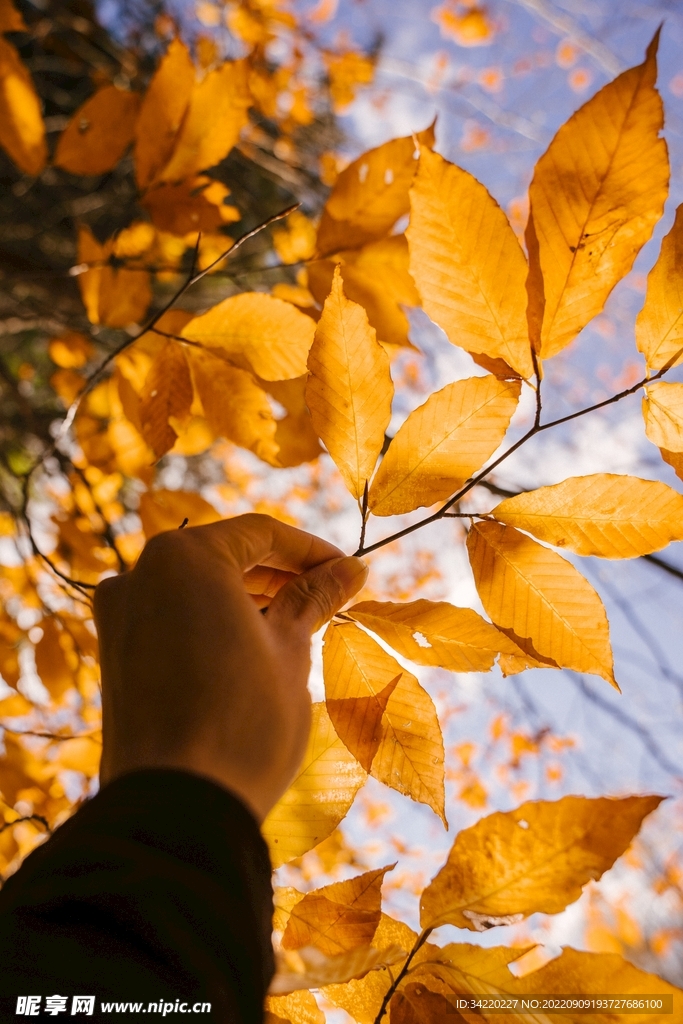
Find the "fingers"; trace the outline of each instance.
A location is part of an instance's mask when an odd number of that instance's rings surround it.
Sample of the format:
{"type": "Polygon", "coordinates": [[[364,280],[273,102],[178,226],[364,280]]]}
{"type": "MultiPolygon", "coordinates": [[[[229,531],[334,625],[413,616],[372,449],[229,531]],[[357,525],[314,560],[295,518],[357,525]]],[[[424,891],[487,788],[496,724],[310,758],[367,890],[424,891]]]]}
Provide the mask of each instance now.
{"type": "Polygon", "coordinates": [[[360,558],[350,556],[334,559],[302,573],[282,587],[271,602],[265,617],[274,630],[287,632],[293,628],[303,632],[309,637],[362,588],[367,577],[368,568],[360,558]]]}
{"type": "Polygon", "coordinates": [[[296,573],[300,573],[331,559],[343,556],[343,552],[333,544],[306,532],[280,522],[269,516],[252,513],[227,520],[186,530],[186,534],[201,532],[208,540],[244,574],[258,565],[265,566],[296,573]]]}
{"type": "Polygon", "coordinates": [[[243,574],[243,581],[246,592],[251,595],[256,595],[271,598],[290,580],[294,578],[297,574],[281,570],[259,565],[243,574]]]}

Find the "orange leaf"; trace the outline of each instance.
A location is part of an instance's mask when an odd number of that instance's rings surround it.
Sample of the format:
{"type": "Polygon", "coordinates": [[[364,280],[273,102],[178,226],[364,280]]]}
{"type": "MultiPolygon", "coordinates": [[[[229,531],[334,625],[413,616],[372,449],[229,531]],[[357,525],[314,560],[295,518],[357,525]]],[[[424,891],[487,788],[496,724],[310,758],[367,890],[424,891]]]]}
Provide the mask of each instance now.
{"type": "Polygon", "coordinates": [[[99,175],[111,170],[118,162],[132,141],[140,100],[139,95],[112,85],[108,85],[99,90],[78,109],[59,138],[54,159],[55,165],[74,174],[83,175],[99,175]]]}

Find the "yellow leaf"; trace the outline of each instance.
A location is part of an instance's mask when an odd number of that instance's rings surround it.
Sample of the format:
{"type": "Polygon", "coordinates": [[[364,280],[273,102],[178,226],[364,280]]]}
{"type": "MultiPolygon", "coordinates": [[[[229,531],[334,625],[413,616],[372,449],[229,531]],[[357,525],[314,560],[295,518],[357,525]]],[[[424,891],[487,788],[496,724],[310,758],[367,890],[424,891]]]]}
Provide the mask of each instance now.
{"type": "Polygon", "coordinates": [[[683,480],[683,452],[671,452],[661,447],[660,453],[664,461],[672,467],[679,479],[683,480]]]}
{"type": "Polygon", "coordinates": [[[370,773],[380,781],[417,801],[429,805],[444,821],[444,754],[442,736],[433,702],[414,676],[406,671],[369,636],[352,623],[332,624],[326,630],[323,649],[323,673],[330,716],[345,743],[358,744],[358,730],[354,715],[348,720],[340,714],[340,706],[351,700],[361,722],[360,735],[366,722],[369,730],[374,730],[377,715],[368,715],[368,704],[378,700],[382,691],[391,684],[393,689],[382,712],[380,741],[371,763],[370,773]]]}
{"type": "Polygon", "coordinates": [[[541,540],[559,547],[565,547],[582,555],[593,555],[606,558],[633,558],[659,550],[672,541],[683,539],[683,496],[661,482],[614,474],[594,474],[580,477],[572,477],[556,485],[539,488],[504,500],[490,514],[500,522],[531,534],[541,540]]]}
{"type": "Polygon", "coordinates": [[[674,453],[683,452],[683,383],[672,383],[657,381],[647,386],[642,404],[646,435],[651,442],[660,448],[674,453]]]}
{"type": "Polygon", "coordinates": [[[99,771],[102,750],[101,735],[94,736],[78,737],[62,741],[56,744],[58,753],[55,762],[61,769],[79,771],[83,773],[89,778],[96,776],[99,771]]]}
{"type": "Polygon", "coordinates": [[[359,789],[366,781],[368,775],[338,737],[323,703],[313,705],[311,730],[307,747],[299,772],[290,787],[263,823],[262,832],[268,844],[273,867],[277,867],[302,855],[331,834],[348,812],[359,789]]]}
{"type": "Polygon", "coordinates": [[[188,364],[182,345],[174,341],[168,341],[153,363],[141,394],[138,412],[140,418],[142,435],[159,459],[172,448],[178,435],[168,421],[171,416],[181,420],[189,416],[193,398],[193,391],[188,364]]]}
{"type": "Polygon", "coordinates": [[[322,304],[330,291],[334,274],[335,261],[339,261],[344,290],[348,298],[364,307],[370,324],[376,330],[379,342],[405,347],[410,344],[408,337],[409,323],[402,306],[418,306],[420,299],[408,269],[408,249],[405,235],[397,235],[371,242],[357,250],[341,251],[336,259],[318,260],[308,266],[309,287],[316,300],[322,304]]]}
{"type": "Polygon", "coordinates": [[[308,358],[309,378],[306,389],[306,399],[315,429],[341,473],[348,488],[355,498],[361,498],[375,467],[390,419],[393,393],[388,356],[376,339],[375,331],[369,325],[364,309],[345,298],[340,271],[336,267],[331,292],[326,301],[308,358]]]}
{"type": "Polygon", "coordinates": [[[430,396],[427,402],[410,414],[393,439],[381,463],[369,492],[369,507],[375,515],[384,516],[399,514],[446,499],[484,464],[500,445],[517,405],[521,386],[519,381],[504,382],[490,375],[483,377],[474,377],[452,383],[430,396]]]}
{"type": "Polygon", "coordinates": [[[411,218],[407,233],[410,250],[410,271],[417,285],[425,311],[445,332],[451,342],[473,352],[502,359],[526,379],[532,375],[533,369],[526,317],[526,297],[524,287],[527,271],[526,258],[504,212],[487,191],[472,175],[422,146],[418,172],[410,194],[411,218]]]}
{"type": "Polygon", "coordinates": [[[421,899],[421,927],[430,928],[448,923],[475,931],[483,931],[495,925],[513,923],[536,912],[557,913],[580,897],[583,887],[591,880],[597,880],[628,847],[640,828],[643,818],[655,809],[663,798],[657,796],[629,797],[618,799],[567,796],[558,801],[530,801],[507,813],[496,812],[459,833],[451,849],[447,862],[423,892],[421,899]]]}
{"type": "MultiPolygon", "coordinates": [[[[341,172],[326,203],[317,236],[317,251],[322,257],[344,249],[351,249],[379,239],[388,234],[397,221],[410,211],[408,194],[416,169],[416,147],[412,136],[392,140],[363,154],[341,172]]],[[[434,138],[433,129],[428,129],[419,136],[426,145],[433,145],[434,138]]]]}
{"type": "Polygon", "coordinates": [[[313,946],[305,947],[297,952],[281,954],[277,972],[270,985],[269,992],[274,995],[291,992],[301,989],[319,988],[326,985],[343,983],[353,979],[362,978],[370,972],[386,968],[404,958],[404,951],[394,946],[379,950],[371,946],[364,945],[329,958],[313,946]]]}
{"type": "Polygon", "coordinates": [[[44,634],[35,649],[36,669],[52,700],[59,701],[69,689],[73,687],[75,682],[73,673],[67,661],[62,630],[58,629],[54,618],[46,618],[40,623],[44,634]]]}
{"type": "Polygon", "coordinates": [[[402,656],[422,665],[436,666],[458,672],[489,671],[500,653],[519,655],[517,647],[508,637],[470,608],[459,608],[445,602],[434,602],[421,599],[403,604],[370,601],[362,602],[346,609],[345,614],[374,632],[402,656]]]}
{"type": "MultiPolygon", "coordinates": [[[[504,991],[516,997],[531,993],[542,993],[547,996],[567,994],[577,997],[595,995],[635,997],[651,994],[672,997],[672,1011],[654,1012],[647,1010],[637,1011],[637,1005],[623,1016],[612,1009],[594,1012],[586,1019],[597,1024],[611,1024],[618,1019],[626,1020],[631,1024],[669,1024],[683,1013],[683,992],[661,978],[641,970],[615,953],[590,953],[565,947],[561,955],[537,970],[518,978],[507,972],[507,978],[502,970],[499,975],[504,982],[504,991]]],[[[549,1013],[551,1024],[564,1024],[568,1019],[566,1015],[549,1013]]]]}
{"type": "Polygon", "coordinates": [[[270,381],[290,380],[305,374],[307,357],[312,344],[315,331],[315,322],[290,303],[263,293],[251,292],[229,297],[205,313],[192,319],[182,330],[183,337],[214,349],[265,380],[270,381]]]}
{"type": "Polygon", "coordinates": [[[649,274],[645,303],[636,320],[636,343],[651,370],[659,370],[680,353],[671,365],[677,365],[683,358],[683,266],[683,204],[677,208],[674,224],[662,242],[659,258],[649,274]]]}
{"type": "Polygon", "coordinates": [[[138,513],[141,519],[144,532],[147,540],[159,533],[179,528],[186,517],[189,521],[188,526],[198,526],[218,521],[222,518],[208,502],[195,492],[159,489],[145,492],[141,495],[138,513]]]}
{"type": "Polygon", "coordinates": [[[47,148],[40,101],[35,91],[31,78],[15,48],[0,36],[0,144],[18,168],[28,174],[36,177],[44,168],[47,157],[47,148]]]}
{"type": "Polygon", "coordinates": [[[0,0],[0,33],[28,31],[28,30],[22,15],[14,6],[11,0],[0,0]]]}
{"type": "Polygon", "coordinates": [[[176,38],[172,40],[151,81],[143,100],[135,131],[135,167],[137,183],[140,188],[146,188],[170,160],[178,133],[188,106],[194,85],[195,71],[189,52],[181,40],[176,38]]]}
{"type": "Polygon", "coordinates": [[[529,638],[536,652],[562,667],[599,675],[615,686],[607,617],[599,596],[572,564],[553,551],[541,545],[510,527],[491,522],[480,522],[473,526],[468,534],[467,544],[476,586],[486,612],[495,624],[504,629],[510,629],[521,638],[529,638]]]}
{"type": "Polygon", "coordinates": [[[33,705],[20,693],[14,691],[0,700],[0,717],[5,718],[18,717],[22,717],[30,713],[33,709],[33,705]]]}
{"type": "Polygon", "coordinates": [[[242,128],[247,122],[247,111],[251,103],[247,82],[245,61],[225,62],[221,67],[208,72],[202,80],[194,85],[188,108],[178,134],[173,154],[169,161],[156,178],[161,181],[179,181],[205,169],[215,166],[229,153],[238,140],[242,128]]]}
{"type": "Polygon", "coordinates": [[[54,158],[55,165],[76,175],[100,175],[110,170],[117,164],[132,141],[140,102],[139,94],[108,85],[100,89],[77,110],[59,138],[54,158]]]}
{"type": "Polygon", "coordinates": [[[277,464],[282,467],[290,467],[315,460],[322,452],[322,447],[314,430],[310,414],[305,401],[305,391],[307,374],[294,379],[276,382],[259,381],[260,385],[281,405],[285,408],[287,415],[282,419],[278,419],[275,435],[275,441],[278,445],[277,464]]]}
{"type": "Polygon", "coordinates": [[[295,1024],[325,1024],[325,1016],[318,1007],[316,1000],[311,992],[302,989],[283,996],[268,996],[265,1001],[265,1008],[267,1013],[295,1024]]]}
{"type": "Polygon", "coordinates": [[[659,29],[648,49],[645,63],[623,73],[586,103],[559,129],[545,154],[538,161],[530,188],[530,217],[527,239],[530,256],[530,273],[538,309],[532,328],[532,340],[545,359],[562,350],[601,309],[614,286],[631,268],[636,255],[649,238],[662,213],[668,189],[669,168],[666,143],[658,137],[663,125],[663,105],[655,87],[659,29]]]}
{"type": "Polygon", "coordinates": [[[327,956],[334,956],[371,943],[380,920],[381,912],[381,888],[384,876],[391,867],[383,867],[341,882],[337,882],[309,892],[293,906],[282,940],[283,949],[293,950],[312,945],[327,956]]]}
{"type": "Polygon", "coordinates": [[[113,252],[114,244],[111,240],[101,245],[86,225],[80,225],[78,237],[78,259],[80,263],[90,264],[92,268],[79,275],[77,279],[82,298],[89,320],[95,324],[104,324],[111,327],[124,327],[142,320],[151,300],[150,275],[147,271],[115,268],[108,263],[113,252]]]}
{"type": "Polygon", "coordinates": [[[74,331],[68,331],[58,336],[51,338],[48,347],[48,353],[52,361],[62,368],[77,368],[83,366],[94,354],[94,348],[90,340],[81,333],[74,331]]]}
{"type": "MultiPolygon", "coordinates": [[[[151,187],[142,199],[140,204],[148,211],[155,226],[161,231],[180,236],[199,231],[205,234],[215,233],[225,223],[240,220],[240,213],[236,208],[225,204],[224,200],[230,193],[227,187],[204,176],[200,176],[177,183],[164,183],[151,187]]],[[[233,241],[227,236],[220,235],[221,252],[227,252],[233,241]]]]}
{"type": "Polygon", "coordinates": [[[22,638],[22,633],[18,628],[13,620],[4,616],[0,620],[0,674],[6,683],[12,687],[16,687],[20,674],[18,655],[19,643],[22,638]]]}
{"type": "Polygon", "coordinates": [[[205,416],[215,435],[224,437],[238,445],[252,451],[261,458],[272,464],[277,459],[277,446],[275,442],[276,423],[266,393],[258,387],[249,373],[233,366],[206,351],[191,349],[190,363],[195,386],[202,403],[205,416]]]}

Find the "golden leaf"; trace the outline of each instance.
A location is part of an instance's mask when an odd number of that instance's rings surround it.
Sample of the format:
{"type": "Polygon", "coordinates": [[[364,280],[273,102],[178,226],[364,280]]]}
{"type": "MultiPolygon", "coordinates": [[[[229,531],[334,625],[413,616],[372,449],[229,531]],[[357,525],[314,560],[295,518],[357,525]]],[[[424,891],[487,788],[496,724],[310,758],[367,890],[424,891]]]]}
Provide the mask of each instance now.
{"type": "Polygon", "coordinates": [[[282,419],[277,420],[275,441],[278,446],[277,463],[280,467],[290,467],[315,460],[322,452],[322,448],[315,432],[305,398],[307,374],[297,378],[276,382],[272,382],[259,380],[259,384],[281,405],[285,408],[287,415],[282,419]]]}
{"type": "Polygon", "coordinates": [[[451,342],[473,352],[502,359],[523,377],[531,377],[533,368],[526,318],[526,300],[524,285],[527,273],[526,258],[504,212],[487,191],[472,175],[422,146],[418,172],[410,194],[411,218],[407,233],[410,250],[410,271],[417,285],[425,311],[445,332],[451,342]]]}
{"type": "Polygon", "coordinates": [[[668,189],[669,168],[666,143],[658,137],[663,125],[663,105],[655,87],[659,29],[648,49],[645,62],[621,74],[572,115],[558,131],[545,154],[538,161],[530,188],[530,218],[526,236],[530,257],[530,282],[536,307],[530,324],[534,343],[544,359],[562,350],[601,309],[614,286],[631,268],[636,255],[649,238],[662,213],[668,189]]]}
{"type": "Polygon", "coordinates": [[[446,602],[436,602],[420,599],[402,604],[387,602],[365,601],[346,609],[345,614],[374,632],[401,655],[419,664],[436,666],[458,672],[489,671],[499,654],[519,655],[519,651],[515,643],[472,609],[456,607],[446,602]]]}
{"type": "Polygon", "coordinates": [[[67,331],[62,334],[50,339],[48,347],[48,353],[52,361],[58,366],[69,369],[82,367],[94,354],[94,348],[91,341],[81,333],[74,331],[67,331]]]}
{"type": "Polygon", "coordinates": [[[365,310],[345,297],[340,271],[336,267],[331,292],[326,301],[308,358],[309,378],[306,388],[306,399],[315,429],[341,473],[347,487],[355,498],[360,498],[374,470],[390,419],[393,393],[388,356],[376,339],[375,330],[369,326],[365,310]]]}
{"type": "Polygon", "coordinates": [[[403,674],[399,673],[374,695],[349,698],[327,698],[328,711],[338,734],[366,771],[371,772],[373,762],[385,734],[383,719],[389,701],[403,674]]]}
{"type": "MultiPolygon", "coordinates": [[[[231,191],[221,183],[200,175],[178,183],[164,183],[151,187],[141,200],[141,205],[148,211],[155,226],[160,231],[182,236],[195,232],[214,233],[225,223],[240,220],[240,212],[233,206],[226,205],[224,201],[231,191]]],[[[221,237],[221,251],[228,251],[233,241],[226,235],[221,237]]]]}
{"type": "Polygon", "coordinates": [[[493,509],[491,515],[500,522],[527,532],[541,540],[559,547],[566,547],[582,555],[593,555],[606,558],[633,558],[659,550],[672,541],[683,539],[683,496],[663,483],[624,475],[608,474],[593,474],[580,477],[572,477],[556,485],[543,487],[506,499],[493,509]]]}
{"type": "Polygon", "coordinates": [[[399,514],[446,499],[484,464],[500,445],[517,405],[521,386],[519,381],[502,381],[490,375],[483,377],[474,377],[452,383],[435,393],[421,406],[409,415],[392,441],[381,463],[369,492],[369,507],[375,515],[384,516],[399,514]]]}
{"type": "Polygon", "coordinates": [[[660,453],[664,461],[672,467],[679,479],[683,480],[683,452],[671,452],[661,447],[660,453]]]}
{"type": "Polygon", "coordinates": [[[444,821],[444,754],[442,736],[433,702],[414,676],[406,671],[369,636],[352,623],[330,623],[324,636],[323,670],[328,707],[335,726],[345,731],[340,735],[345,743],[357,743],[358,728],[354,717],[343,719],[335,702],[358,701],[354,706],[363,725],[374,731],[377,715],[368,715],[368,706],[390,684],[395,685],[381,714],[382,730],[381,739],[371,764],[370,774],[380,781],[417,801],[429,805],[444,821]]]}
{"type": "Polygon", "coordinates": [[[28,31],[27,27],[22,15],[14,6],[11,0],[0,0],[0,33],[13,32],[24,32],[28,31]]]}
{"type": "Polygon", "coordinates": [[[309,288],[318,302],[323,303],[331,288],[336,262],[339,262],[344,290],[347,297],[365,308],[370,325],[375,328],[379,341],[392,345],[405,346],[410,344],[408,337],[409,323],[402,306],[418,306],[420,300],[408,267],[408,249],[405,235],[396,235],[370,242],[358,250],[341,251],[335,259],[318,260],[308,265],[309,288]]]}
{"type": "Polygon", "coordinates": [[[190,360],[193,380],[209,425],[216,436],[222,436],[240,446],[252,451],[261,458],[272,464],[277,459],[277,446],[275,442],[276,422],[267,396],[263,390],[256,385],[251,374],[228,363],[206,351],[191,349],[190,360]]]}
{"type": "Polygon", "coordinates": [[[101,734],[91,736],[77,737],[57,742],[57,756],[54,763],[61,769],[83,772],[88,778],[93,778],[99,772],[102,749],[101,734]]]}
{"type": "Polygon", "coordinates": [[[186,517],[189,521],[188,526],[197,526],[219,521],[222,517],[208,502],[195,492],[159,489],[145,492],[141,495],[138,512],[146,538],[149,539],[159,533],[179,528],[186,517]]]}
{"type": "Polygon", "coordinates": [[[182,41],[176,38],[170,43],[166,53],[160,62],[143,99],[135,131],[135,169],[138,186],[143,189],[150,184],[171,158],[178,133],[187,109],[194,84],[195,72],[189,52],[182,41]]]}
{"type": "Polygon", "coordinates": [[[657,381],[647,386],[642,404],[646,435],[651,442],[660,448],[674,453],[683,452],[683,383],[672,383],[657,381]]]}
{"type": "Polygon", "coordinates": [[[448,923],[475,931],[483,931],[497,924],[512,923],[537,912],[558,913],[581,896],[583,887],[591,880],[597,880],[628,847],[640,828],[643,818],[655,809],[663,798],[657,796],[629,797],[618,799],[567,796],[558,801],[530,801],[507,813],[496,812],[459,833],[451,849],[447,862],[423,892],[421,899],[421,927],[430,928],[448,923]]]}
{"type": "Polygon", "coordinates": [[[225,62],[221,67],[208,72],[202,80],[194,85],[187,111],[177,136],[173,154],[164,168],[156,177],[161,181],[179,181],[205,169],[215,166],[226,156],[237,142],[242,128],[247,122],[247,111],[251,103],[247,82],[245,61],[225,62]]]}
{"type": "MultiPolygon", "coordinates": [[[[388,234],[399,219],[410,211],[408,194],[416,169],[416,146],[412,136],[392,140],[361,155],[340,173],[325,206],[318,231],[317,250],[321,257],[343,250],[355,248],[377,240],[388,234]]],[[[427,145],[433,145],[434,133],[431,127],[417,136],[427,145]]]]}
{"type": "Polygon", "coordinates": [[[0,717],[5,718],[22,717],[30,713],[33,709],[33,705],[20,693],[14,691],[0,699],[0,717]]]}
{"type": "Polygon", "coordinates": [[[20,675],[20,671],[18,658],[19,644],[22,639],[22,633],[11,619],[3,616],[0,620],[0,674],[6,683],[15,688],[20,675]]]}
{"type": "Polygon", "coordinates": [[[89,98],[73,115],[71,120],[60,136],[54,158],[55,165],[76,175],[100,175],[112,169],[119,161],[132,141],[140,103],[140,95],[111,85],[106,85],[89,98]]]}
{"type": "Polygon", "coordinates": [[[115,327],[124,327],[142,320],[151,300],[150,275],[144,270],[118,269],[108,263],[113,252],[113,244],[111,240],[101,245],[87,226],[81,224],[78,235],[78,259],[80,263],[91,264],[92,268],[79,275],[77,280],[86,312],[91,323],[115,327]]]}
{"type": "Polygon", "coordinates": [[[35,648],[36,669],[52,700],[57,701],[61,699],[66,692],[74,686],[74,676],[66,657],[62,630],[57,627],[54,618],[44,618],[40,624],[44,634],[35,648]]]}
{"type": "Polygon", "coordinates": [[[307,747],[299,772],[288,790],[269,814],[262,826],[262,832],[268,844],[273,867],[277,867],[302,855],[331,834],[348,812],[359,789],[366,781],[368,775],[338,737],[323,703],[313,704],[311,730],[307,747]]]}
{"type": "Polygon", "coordinates": [[[562,667],[600,675],[618,689],[614,676],[607,617],[599,596],[584,577],[567,560],[510,527],[491,522],[478,522],[469,531],[467,544],[476,586],[486,612],[495,624],[504,629],[510,629],[521,638],[529,638],[537,652],[562,667]]]}
{"type": "Polygon", "coordinates": [[[649,274],[645,303],[636,320],[636,343],[651,370],[659,370],[681,352],[671,365],[677,365],[683,358],[683,266],[683,204],[677,208],[674,224],[662,242],[659,258],[649,274]]]}
{"type": "Polygon", "coordinates": [[[316,1000],[310,991],[302,989],[283,996],[268,996],[265,1001],[265,1009],[267,1013],[295,1024],[325,1024],[325,1016],[318,1007],[316,1000]]]}
{"type": "MultiPolygon", "coordinates": [[[[584,952],[565,947],[560,956],[552,960],[539,969],[521,977],[514,977],[509,971],[501,970],[498,976],[506,994],[521,996],[532,993],[542,993],[548,996],[571,993],[573,997],[596,995],[631,997],[647,995],[673,996],[673,1014],[666,1010],[653,1013],[651,1009],[637,1012],[637,1005],[627,1013],[629,1024],[668,1024],[683,1013],[683,992],[663,979],[639,969],[617,954],[584,952]]],[[[612,1024],[621,1015],[610,1009],[592,1012],[589,1019],[596,1024],[612,1024]]],[[[551,1024],[562,1024],[567,1021],[567,1015],[548,1013],[551,1024]]]]}
{"type": "Polygon", "coordinates": [[[267,381],[277,381],[293,379],[306,373],[306,362],[315,332],[315,322],[290,303],[263,293],[249,292],[229,297],[205,313],[192,319],[183,329],[182,336],[215,350],[267,381]]]}
{"type": "Polygon", "coordinates": [[[177,433],[169,423],[169,416],[182,420],[189,416],[193,398],[193,390],[188,363],[181,343],[168,341],[153,363],[140,396],[139,413],[142,435],[159,459],[172,448],[177,438],[177,433]]]}
{"type": "Polygon", "coordinates": [[[381,888],[384,876],[391,867],[383,867],[341,882],[337,882],[309,892],[293,906],[282,939],[283,949],[293,950],[312,945],[327,956],[334,956],[371,943],[380,920],[381,912],[381,888]]]}
{"type": "Polygon", "coordinates": [[[36,176],[43,170],[47,157],[47,148],[40,101],[35,91],[32,80],[15,47],[0,37],[0,144],[18,168],[28,174],[36,176]]]}
{"type": "Polygon", "coordinates": [[[379,950],[371,946],[364,945],[331,957],[327,956],[311,945],[296,952],[281,955],[277,972],[270,985],[269,992],[274,995],[346,982],[352,979],[361,978],[370,972],[388,967],[404,958],[404,951],[394,946],[379,950]]]}

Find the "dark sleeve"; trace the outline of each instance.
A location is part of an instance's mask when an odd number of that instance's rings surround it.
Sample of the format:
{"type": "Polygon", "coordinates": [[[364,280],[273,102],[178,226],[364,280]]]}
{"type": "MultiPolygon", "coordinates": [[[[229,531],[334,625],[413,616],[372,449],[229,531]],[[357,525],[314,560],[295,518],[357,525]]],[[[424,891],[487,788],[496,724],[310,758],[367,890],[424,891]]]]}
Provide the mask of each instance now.
{"type": "MultiPolygon", "coordinates": [[[[0,1019],[14,1019],[17,997],[34,993],[68,996],[68,1016],[73,995],[96,995],[95,1017],[103,1019],[100,1001],[157,1000],[212,1003],[211,1012],[190,1019],[260,1024],[265,993],[273,972],[271,937],[272,894],[268,851],[253,817],[238,799],[213,782],[186,772],[154,769],[135,772],[111,782],[29,857],[0,892],[0,1019]]],[[[138,1019],[128,1011],[125,1020],[138,1019]]]]}

